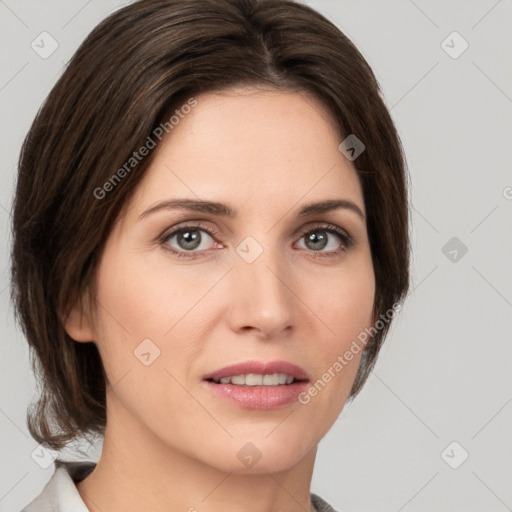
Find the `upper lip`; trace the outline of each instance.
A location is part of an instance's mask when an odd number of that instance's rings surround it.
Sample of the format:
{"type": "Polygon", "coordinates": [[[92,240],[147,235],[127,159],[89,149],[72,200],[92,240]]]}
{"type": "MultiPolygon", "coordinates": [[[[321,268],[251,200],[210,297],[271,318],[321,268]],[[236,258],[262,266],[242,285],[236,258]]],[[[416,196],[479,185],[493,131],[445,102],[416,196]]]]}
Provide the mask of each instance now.
{"type": "Polygon", "coordinates": [[[239,375],[255,374],[264,375],[268,375],[280,373],[292,376],[296,380],[309,380],[307,374],[304,369],[290,362],[280,360],[264,362],[254,360],[230,365],[209,373],[202,378],[205,380],[218,380],[224,377],[229,377],[239,375]]]}

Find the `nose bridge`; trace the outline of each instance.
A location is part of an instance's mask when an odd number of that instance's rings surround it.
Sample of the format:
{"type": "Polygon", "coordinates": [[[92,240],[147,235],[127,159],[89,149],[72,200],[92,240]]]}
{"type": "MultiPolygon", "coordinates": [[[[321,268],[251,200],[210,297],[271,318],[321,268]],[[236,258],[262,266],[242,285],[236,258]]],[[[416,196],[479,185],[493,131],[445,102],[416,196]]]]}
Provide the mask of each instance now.
{"type": "Polygon", "coordinates": [[[267,242],[265,246],[254,237],[247,237],[237,246],[233,275],[235,290],[233,301],[235,327],[240,328],[252,327],[266,332],[267,335],[289,326],[293,319],[293,294],[288,285],[289,274],[286,270],[285,256],[279,248],[274,245],[270,245],[271,236],[267,236],[267,242]]]}

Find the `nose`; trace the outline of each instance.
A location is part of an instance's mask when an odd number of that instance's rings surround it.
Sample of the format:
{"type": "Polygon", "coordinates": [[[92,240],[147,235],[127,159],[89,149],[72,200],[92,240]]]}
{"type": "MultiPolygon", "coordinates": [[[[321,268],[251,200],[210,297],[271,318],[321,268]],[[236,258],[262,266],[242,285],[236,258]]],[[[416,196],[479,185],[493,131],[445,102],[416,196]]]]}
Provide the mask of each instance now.
{"type": "Polygon", "coordinates": [[[233,270],[230,274],[232,292],[230,298],[229,318],[231,329],[239,334],[248,333],[263,339],[273,339],[286,337],[293,330],[298,306],[298,298],[294,293],[291,273],[287,267],[283,257],[266,248],[260,256],[250,264],[238,255],[235,259],[233,270]]]}

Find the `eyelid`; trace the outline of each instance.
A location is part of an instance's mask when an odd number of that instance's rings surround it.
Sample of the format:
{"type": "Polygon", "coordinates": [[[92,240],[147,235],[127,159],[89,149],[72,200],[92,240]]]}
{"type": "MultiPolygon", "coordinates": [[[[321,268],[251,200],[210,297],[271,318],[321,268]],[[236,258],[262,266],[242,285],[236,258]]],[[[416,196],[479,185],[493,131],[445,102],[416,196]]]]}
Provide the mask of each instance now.
{"type": "Polygon", "coordinates": [[[345,252],[350,249],[356,244],[356,240],[351,236],[347,230],[333,223],[317,221],[312,223],[313,224],[303,228],[299,231],[299,241],[307,234],[319,230],[323,230],[336,235],[341,239],[342,247],[339,251],[309,251],[315,255],[324,256],[333,256],[341,252],[345,252]]]}
{"type": "Polygon", "coordinates": [[[321,221],[312,221],[306,226],[300,228],[296,233],[302,236],[308,233],[317,229],[321,229],[332,230],[338,234],[342,237],[346,237],[348,239],[353,239],[347,230],[335,224],[329,222],[321,221]]]}
{"type": "MultiPolygon", "coordinates": [[[[162,234],[157,237],[157,241],[163,244],[165,241],[179,233],[188,229],[192,229],[204,231],[212,238],[221,238],[221,233],[214,227],[212,225],[203,223],[203,221],[196,221],[188,220],[181,223],[170,228],[165,230],[162,234]]],[[[201,252],[197,252],[198,255],[201,252]]]]}
{"type": "Polygon", "coordinates": [[[198,221],[191,220],[185,221],[179,224],[174,226],[165,232],[164,232],[163,236],[169,237],[171,235],[186,229],[189,228],[200,229],[205,231],[212,235],[219,236],[222,234],[213,225],[204,223],[204,221],[198,221]],[[165,233],[169,233],[166,236],[165,233]]]}

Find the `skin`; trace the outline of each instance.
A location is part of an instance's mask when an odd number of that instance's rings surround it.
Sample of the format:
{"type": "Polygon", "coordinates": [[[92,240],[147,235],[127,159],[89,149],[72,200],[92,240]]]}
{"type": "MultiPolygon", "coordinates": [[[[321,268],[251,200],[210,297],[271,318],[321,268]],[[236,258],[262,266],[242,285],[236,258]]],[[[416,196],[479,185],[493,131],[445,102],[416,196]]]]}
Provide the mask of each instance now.
{"type": "Polygon", "coordinates": [[[361,354],[356,355],[306,406],[297,402],[272,410],[255,410],[236,406],[206,390],[201,377],[214,370],[248,360],[287,360],[304,368],[313,383],[349,348],[352,340],[372,322],[375,281],[365,220],[347,207],[299,219],[296,212],[303,204],[330,199],[349,199],[365,213],[362,191],[354,166],[337,148],[342,140],[328,111],[315,99],[305,93],[240,88],[197,96],[198,103],[159,145],[151,165],[106,242],[95,277],[95,309],[88,313],[75,306],[66,323],[67,332],[78,342],[96,342],[108,377],[107,424],[101,457],[93,473],[76,486],[90,511],[237,511],[258,512],[310,510],[309,493],[317,445],[340,414],[355,378],[361,354]],[[225,202],[239,211],[234,219],[207,213],[162,209],[139,220],[140,214],[160,201],[172,198],[189,198],[225,202]],[[158,237],[186,224],[200,222],[218,233],[212,237],[201,230],[202,243],[195,251],[196,258],[179,258],[164,247],[186,252],[186,246],[176,235],[162,242],[158,237]],[[347,231],[356,242],[348,249],[336,234],[329,234],[326,247],[308,245],[303,232],[323,233],[318,223],[331,223],[347,231]],[[253,263],[247,263],[235,250],[248,235],[254,238],[264,251],[253,263]],[[161,354],[147,367],[133,353],[143,339],[151,339],[161,354]],[[262,459],[248,469],[236,455],[248,441],[256,445],[262,459]],[[330,252],[334,257],[317,256],[330,252]]]}

